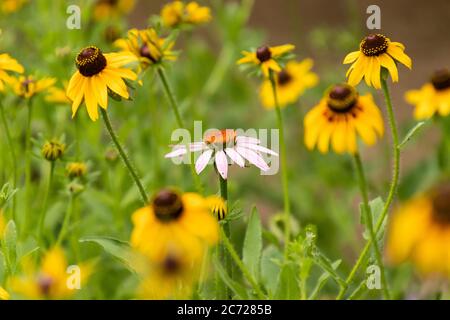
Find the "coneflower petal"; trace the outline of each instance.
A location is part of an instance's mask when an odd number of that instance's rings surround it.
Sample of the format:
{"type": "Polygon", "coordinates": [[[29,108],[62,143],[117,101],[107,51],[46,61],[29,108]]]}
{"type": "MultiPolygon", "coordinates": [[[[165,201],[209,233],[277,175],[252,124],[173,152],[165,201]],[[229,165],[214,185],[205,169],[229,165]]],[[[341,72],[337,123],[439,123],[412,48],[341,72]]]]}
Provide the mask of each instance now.
{"type": "Polygon", "coordinates": [[[187,150],[185,146],[183,145],[179,146],[175,146],[173,151],[165,155],[165,158],[172,158],[177,157],[183,155],[187,153],[187,150]]]}
{"type": "Polygon", "coordinates": [[[211,158],[213,151],[214,150],[210,149],[202,153],[197,160],[195,165],[196,173],[198,174],[202,172],[206,166],[211,158]]]}
{"type": "Polygon", "coordinates": [[[227,179],[228,167],[228,163],[226,155],[224,151],[222,150],[221,150],[217,152],[216,151],[215,160],[216,167],[219,173],[222,177],[222,178],[226,180],[227,179]]]}
{"type": "Polygon", "coordinates": [[[264,160],[258,153],[252,150],[242,147],[236,147],[236,150],[241,156],[260,169],[266,172],[269,168],[265,161],[264,160]]]}
{"type": "Polygon", "coordinates": [[[257,151],[273,155],[278,156],[278,154],[272,150],[256,144],[246,143],[238,143],[239,146],[243,147],[257,151]]]}
{"type": "Polygon", "coordinates": [[[225,151],[226,154],[230,157],[232,161],[236,163],[238,166],[243,167],[245,166],[245,161],[234,149],[230,148],[226,148],[225,151]]]}

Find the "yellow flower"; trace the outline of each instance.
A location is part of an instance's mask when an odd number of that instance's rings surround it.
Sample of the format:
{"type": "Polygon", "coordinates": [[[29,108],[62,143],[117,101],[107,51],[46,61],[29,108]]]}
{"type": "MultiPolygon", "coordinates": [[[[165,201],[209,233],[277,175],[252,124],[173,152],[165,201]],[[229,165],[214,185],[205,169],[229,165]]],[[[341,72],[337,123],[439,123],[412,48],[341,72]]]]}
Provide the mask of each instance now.
{"type": "Polygon", "coordinates": [[[93,270],[93,265],[89,263],[80,264],[79,274],[80,278],[78,279],[73,278],[73,283],[71,276],[76,276],[68,271],[68,265],[63,250],[58,247],[54,247],[45,254],[41,263],[39,270],[36,270],[32,263],[31,259],[25,261],[23,267],[24,275],[15,277],[11,279],[11,285],[12,291],[31,299],[63,299],[68,298],[75,294],[78,285],[75,280],[79,280],[81,286],[89,278],[93,270]]]}
{"type": "Polygon", "coordinates": [[[181,195],[174,191],[166,189],[159,192],[153,199],[150,205],[138,210],[133,214],[132,219],[134,226],[131,236],[131,245],[153,261],[160,261],[169,254],[172,247],[178,248],[184,252],[188,252],[193,259],[202,259],[205,247],[216,244],[218,240],[218,224],[210,213],[206,200],[200,195],[193,193],[185,193],[181,195]]]}
{"type": "Polygon", "coordinates": [[[359,50],[349,53],[345,58],[343,62],[345,64],[353,63],[347,72],[348,83],[353,86],[357,86],[364,76],[367,85],[378,89],[381,88],[381,67],[386,68],[389,72],[393,82],[398,82],[398,72],[396,62],[400,62],[411,70],[412,62],[409,56],[404,53],[405,48],[404,45],[398,42],[393,42],[385,36],[380,34],[371,34],[361,41],[359,50]]]}
{"type": "Polygon", "coordinates": [[[226,216],[228,212],[227,204],[225,200],[221,197],[219,196],[213,195],[206,198],[208,205],[210,209],[213,214],[219,221],[225,219],[226,216]]]}
{"type": "Polygon", "coordinates": [[[16,95],[24,98],[28,99],[39,93],[48,90],[56,82],[56,78],[44,78],[37,80],[32,76],[21,76],[18,78],[11,78],[11,84],[13,88],[16,95]]]}
{"type": "Polygon", "coordinates": [[[23,6],[28,0],[2,0],[0,3],[0,11],[6,14],[10,14],[15,12],[21,9],[23,6]]]}
{"type": "Polygon", "coordinates": [[[72,162],[67,165],[66,170],[68,177],[71,179],[78,177],[80,178],[86,175],[87,171],[87,167],[85,163],[81,162],[72,162]]]}
{"type": "Polygon", "coordinates": [[[441,69],[443,70],[436,71],[432,77],[430,83],[424,84],[420,90],[411,90],[405,93],[405,98],[407,102],[415,106],[414,116],[417,120],[421,120],[430,118],[436,113],[442,116],[446,116],[450,114],[450,73],[448,69],[441,69]]]}
{"type": "Polygon", "coordinates": [[[154,261],[148,260],[148,272],[144,277],[138,288],[138,297],[142,299],[186,299],[190,298],[194,285],[199,279],[201,267],[201,261],[197,259],[192,259],[190,252],[173,245],[168,252],[158,260],[154,261]]]}
{"type": "Polygon", "coordinates": [[[161,15],[162,21],[164,26],[169,27],[174,27],[178,26],[182,24],[186,24],[197,25],[209,22],[211,19],[211,15],[210,8],[204,6],[200,6],[196,1],[189,2],[186,6],[182,1],[173,1],[173,2],[166,4],[161,11],[161,15]]]}
{"type": "Polygon", "coordinates": [[[139,60],[142,67],[145,68],[149,65],[167,60],[176,60],[176,56],[172,49],[174,45],[174,41],[170,42],[163,38],[159,37],[153,28],[143,29],[145,30],[132,29],[128,31],[127,38],[119,39],[114,42],[115,46],[130,54],[134,55],[139,60]]]}
{"type": "Polygon", "coordinates": [[[0,286],[0,300],[8,300],[10,299],[10,295],[9,294],[5,289],[0,286]]]}
{"type": "Polygon", "coordinates": [[[306,115],[304,120],[305,132],[305,143],[308,149],[312,150],[317,145],[320,152],[324,153],[328,152],[330,142],[335,152],[340,153],[348,152],[352,154],[357,153],[357,143],[356,138],[358,134],[366,144],[372,145],[377,141],[377,136],[381,137],[384,132],[383,121],[381,113],[370,94],[363,96],[359,96],[355,89],[351,86],[346,84],[340,84],[334,86],[329,90],[324,98],[306,115]]]}
{"type": "Polygon", "coordinates": [[[50,140],[52,141],[47,141],[43,146],[41,152],[45,159],[52,162],[57,160],[61,158],[63,155],[65,151],[66,145],[56,140],[50,140]]]}
{"type": "Polygon", "coordinates": [[[89,46],[80,51],[76,59],[76,65],[78,69],[70,80],[67,90],[67,95],[72,101],[72,117],[74,117],[80,105],[84,99],[89,117],[95,122],[98,118],[98,105],[106,110],[108,103],[108,90],[128,100],[129,96],[126,84],[123,79],[135,80],[137,77],[133,71],[122,67],[127,64],[137,60],[134,56],[126,52],[120,53],[113,53],[103,54],[100,49],[94,46],[89,46]]]}
{"type": "MultiPolygon", "coordinates": [[[[276,84],[278,101],[281,107],[291,104],[297,101],[299,97],[303,94],[306,89],[313,87],[318,83],[318,76],[309,70],[313,67],[313,61],[310,59],[306,59],[300,62],[290,61],[286,64],[284,69],[276,73],[276,84]]],[[[266,79],[261,86],[260,91],[260,98],[264,107],[271,109],[275,107],[272,88],[270,80],[266,79]]]]}
{"type": "Polygon", "coordinates": [[[46,101],[51,103],[60,104],[70,104],[71,100],[68,98],[66,93],[67,89],[67,82],[64,82],[64,89],[63,89],[56,87],[51,87],[48,89],[48,93],[45,98],[46,101]]]}
{"type": "Polygon", "coordinates": [[[22,73],[25,71],[24,70],[23,66],[19,64],[16,60],[12,58],[7,54],[3,53],[5,54],[0,54],[0,92],[4,92],[4,82],[5,82],[9,83],[11,80],[10,76],[5,72],[7,71],[13,71],[18,73],[22,73]]]}
{"type": "Polygon", "coordinates": [[[448,182],[435,188],[429,192],[415,197],[399,207],[392,217],[389,228],[387,247],[387,255],[390,261],[395,264],[401,263],[405,261],[411,261],[423,275],[436,274],[450,276],[450,184],[448,182]]]}
{"type": "Polygon", "coordinates": [[[241,51],[244,57],[238,60],[236,64],[253,64],[260,67],[264,75],[267,77],[269,76],[269,70],[272,70],[276,72],[281,72],[282,70],[280,66],[276,60],[291,51],[294,50],[295,46],[291,44],[284,45],[272,47],[265,46],[259,47],[255,52],[241,51]]]}
{"type": "Polygon", "coordinates": [[[93,15],[95,20],[100,21],[98,20],[103,20],[120,17],[125,15],[131,12],[135,6],[135,0],[97,0],[94,6],[94,11],[93,15]]]}

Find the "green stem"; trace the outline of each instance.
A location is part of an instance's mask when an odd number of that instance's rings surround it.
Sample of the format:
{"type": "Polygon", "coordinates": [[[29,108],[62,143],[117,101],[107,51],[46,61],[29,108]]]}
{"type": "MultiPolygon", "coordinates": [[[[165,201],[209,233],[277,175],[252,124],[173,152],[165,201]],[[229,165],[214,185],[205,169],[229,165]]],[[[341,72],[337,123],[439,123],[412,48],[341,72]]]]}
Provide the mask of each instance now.
{"type": "MultiPolygon", "coordinates": [[[[171,107],[175,115],[176,120],[179,128],[185,128],[182,118],[180,114],[178,104],[172,89],[168,81],[164,70],[162,67],[158,67],[157,72],[162,84],[168,100],[171,107]]],[[[203,188],[198,176],[195,170],[195,167],[193,159],[194,157],[193,153],[191,153],[191,157],[189,162],[190,166],[191,172],[195,186],[198,192],[202,194],[203,192],[203,188]]]]}
{"type": "Polygon", "coordinates": [[[386,299],[389,299],[389,292],[385,274],[385,270],[383,262],[375,232],[373,226],[373,219],[369,203],[367,187],[367,182],[365,176],[362,162],[359,153],[356,153],[354,156],[355,165],[358,177],[358,181],[363,201],[363,212],[366,226],[367,226],[375,255],[377,263],[380,269],[381,280],[383,293],[386,299]]]}
{"type": "MultiPolygon", "coordinates": [[[[225,249],[222,244],[221,247],[221,254],[222,262],[225,267],[225,269],[232,279],[233,279],[233,273],[232,266],[230,258],[227,254],[225,249]]],[[[228,205],[228,187],[227,180],[222,178],[223,177],[218,174],[219,180],[220,194],[226,203],[227,207],[228,205]]],[[[223,230],[227,237],[227,238],[231,239],[231,228],[230,223],[228,220],[223,227],[223,230]]],[[[226,291],[226,296],[230,298],[230,293],[226,291]]]]}
{"type": "Polygon", "coordinates": [[[31,131],[32,115],[33,107],[32,103],[32,99],[30,97],[27,104],[27,110],[28,114],[27,119],[25,149],[25,193],[26,197],[25,206],[26,206],[25,211],[25,222],[26,226],[25,231],[27,231],[29,225],[28,221],[30,221],[31,215],[31,137],[32,133],[31,131]]]}
{"type": "Polygon", "coordinates": [[[231,257],[244,276],[253,288],[258,298],[259,299],[264,300],[265,298],[264,294],[262,290],[259,286],[257,282],[253,277],[245,266],[241,259],[239,257],[228,237],[227,237],[225,233],[221,228],[220,233],[221,231],[221,237],[222,241],[229,253],[231,257]]]}
{"type": "Polygon", "coordinates": [[[115,133],[112,127],[107,111],[102,108],[100,108],[105,125],[110,136],[125,165],[133,179],[139,191],[142,200],[145,205],[149,204],[148,203],[148,198],[145,190],[140,180],[129,159],[127,155],[121,145],[116,134],[115,133]]]}
{"type": "MultiPolygon", "coordinates": [[[[17,168],[16,163],[17,163],[15,151],[13,142],[11,136],[7,120],[5,114],[3,105],[0,102],[0,112],[6,136],[8,146],[10,150],[11,159],[11,163],[13,174],[13,189],[16,189],[17,183],[17,168]]],[[[12,200],[12,220],[16,221],[15,217],[16,201],[16,197],[14,196],[12,200]]]]}
{"type": "Polygon", "coordinates": [[[280,136],[280,157],[282,180],[284,207],[285,233],[284,236],[285,248],[284,253],[286,258],[287,254],[288,243],[290,239],[290,234],[291,230],[290,225],[290,204],[289,197],[288,180],[286,158],[286,152],[283,120],[281,110],[279,105],[276,84],[275,77],[273,71],[270,71],[269,75],[273,93],[277,118],[277,123],[280,136]]]}
{"type": "Polygon", "coordinates": [[[63,240],[66,235],[69,224],[70,219],[74,210],[75,199],[75,195],[71,192],[70,195],[68,207],[66,211],[61,229],[57,238],[56,245],[57,247],[61,244],[63,240]]]}
{"type": "Polygon", "coordinates": [[[53,180],[55,164],[55,161],[51,161],[50,164],[49,176],[46,190],[44,196],[43,204],[39,218],[38,225],[38,238],[41,244],[44,244],[44,235],[43,230],[47,209],[48,205],[48,201],[49,195],[51,191],[53,180]]]}
{"type": "MultiPolygon", "coordinates": [[[[375,233],[377,236],[383,226],[386,217],[397,190],[400,170],[400,152],[398,135],[397,126],[388,87],[385,79],[382,76],[381,81],[382,88],[384,95],[388,113],[388,119],[391,131],[393,146],[393,174],[387,199],[383,208],[383,210],[376,224],[375,233]]],[[[348,285],[352,283],[354,278],[356,275],[358,270],[365,260],[369,251],[371,244],[371,239],[366,244],[357,260],[346,281],[347,286],[342,288],[339,293],[337,299],[342,299],[348,289],[348,285]]]]}

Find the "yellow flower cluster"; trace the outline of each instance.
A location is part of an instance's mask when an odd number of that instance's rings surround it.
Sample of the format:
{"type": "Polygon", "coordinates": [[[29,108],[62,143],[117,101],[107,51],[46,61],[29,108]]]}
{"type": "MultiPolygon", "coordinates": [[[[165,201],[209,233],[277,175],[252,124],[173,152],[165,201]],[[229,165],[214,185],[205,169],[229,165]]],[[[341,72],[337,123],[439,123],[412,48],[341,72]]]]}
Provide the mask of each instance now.
{"type": "Polygon", "coordinates": [[[176,27],[184,24],[193,25],[197,25],[206,23],[211,20],[211,13],[209,8],[204,6],[200,6],[197,2],[193,1],[186,4],[181,1],[174,1],[167,4],[162,8],[160,15],[163,23],[167,27],[176,27]]]}

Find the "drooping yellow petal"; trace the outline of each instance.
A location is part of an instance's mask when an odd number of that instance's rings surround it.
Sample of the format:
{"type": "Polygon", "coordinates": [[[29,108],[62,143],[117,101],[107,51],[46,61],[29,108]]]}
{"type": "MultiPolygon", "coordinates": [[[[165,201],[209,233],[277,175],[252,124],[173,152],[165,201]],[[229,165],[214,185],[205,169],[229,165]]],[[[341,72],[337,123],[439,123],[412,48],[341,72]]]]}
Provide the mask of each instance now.
{"type": "Polygon", "coordinates": [[[371,81],[374,88],[379,89],[381,88],[381,73],[380,62],[378,58],[376,56],[372,58],[371,78],[371,81]]]}
{"type": "Polygon", "coordinates": [[[271,53],[273,58],[275,58],[282,55],[295,49],[295,46],[291,44],[288,44],[279,46],[271,47],[270,46],[270,51],[271,53]]]}
{"type": "Polygon", "coordinates": [[[97,100],[94,92],[95,88],[93,86],[92,80],[91,78],[87,78],[85,79],[86,85],[84,89],[84,94],[87,111],[89,116],[92,121],[94,121],[98,120],[98,111],[97,100]]]}
{"type": "Polygon", "coordinates": [[[393,82],[398,82],[398,72],[397,67],[395,63],[392,58],[388,55],[383,53],[384,54],[379,55],[378,57],[381,64],[384,68],[388,69],[389,72],[391,76],[393,82]]]}
{"type": "Polygon", "coordinates": [[[355,51],[346,55],[346,57],[344,59],[343,64],[347,64],[352,63],[357,59],[358,59],[359,55],[360,55],[360,51],[355,51]]]}
{"type": "Polygon", "coordinates": [[[98,75],[103,78],[104,81],[111,90],[126,99],[130,98],[129,97],[129,94],[126,85],[122,79],[114,74],[105,69],[102,73],[98,75]]]}
{"type": "Polygon", "coordinates": [[[399,47],[390,45],[387,49],[387,53],[395,59],[410,69],[412,68],[412,61],[410,57],[405,54],[403,50],[399,47]]]}

